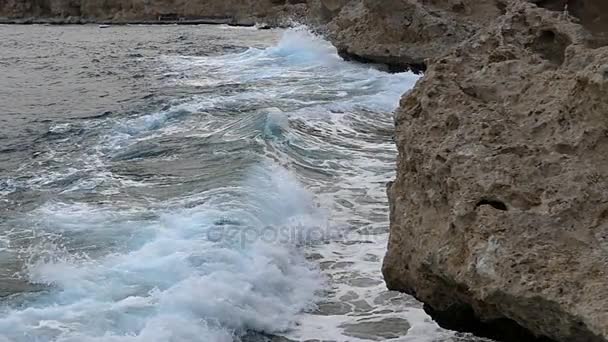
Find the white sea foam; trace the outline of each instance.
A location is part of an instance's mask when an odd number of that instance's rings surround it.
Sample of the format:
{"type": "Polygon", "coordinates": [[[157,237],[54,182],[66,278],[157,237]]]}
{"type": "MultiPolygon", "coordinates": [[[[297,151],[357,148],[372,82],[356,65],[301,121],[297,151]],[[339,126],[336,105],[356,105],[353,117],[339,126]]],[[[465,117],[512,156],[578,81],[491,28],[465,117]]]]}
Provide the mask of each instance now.
{"type": "Polygon", "coordinates": [[[89,229],[91,234],[99,234],[99,242],[116,239],[117,235],[128,239],[130,229],[141,241],[129,244],[119,252],[107,254],[95,259],[74,253],[47,241],[30,248],[26,274],[31,282],[51,286],[48,294],[42,294],[23,308],[5,309],[0,318],[0,329],[4,336],[15,341],[47,340],[70,341],[187,341],[195,340],[228,341],[247,329],[270,332],[284,331],[292,325],[294,315],[313,303],[314,293],[322,283],[320,277],[294,249],[296,245],[267,242],[254,237],[265,229],[277,229],[291,225],[303,229],[323,215],[312,205],[310,197],[287,172],[267,164],[251,171],[251,177],[243,183],[244,198],[234,198],[233,202],[163,213],[157,221],[128,221],[129,213],[112,212],[84,207],[54,207],[56,214],[42,208],[37,214],[46,214],[45,220],[51,220],[52,227],[69,236],[89,229]],[[242,225],[235,236],[230,236],[226,225],[217,225],[227,218],[242,225]]]}

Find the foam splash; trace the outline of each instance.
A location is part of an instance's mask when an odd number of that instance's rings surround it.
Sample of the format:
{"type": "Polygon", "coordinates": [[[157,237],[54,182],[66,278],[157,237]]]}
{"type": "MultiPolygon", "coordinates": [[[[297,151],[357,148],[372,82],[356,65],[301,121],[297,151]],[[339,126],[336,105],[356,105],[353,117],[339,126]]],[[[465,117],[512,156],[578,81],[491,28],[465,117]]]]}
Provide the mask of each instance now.
{"type": "Polygon", "coordinates": [[[338,63],[345,64],[337,54],[336,48],[326,41],[315,35],[306,27],[300,27],[286,31],[283,35],[277,46],[261,51],[262,55],[282,58],[284,62],[294,65],[300,65],[305,64],[309,66],[312,64],[317,65],[321,64],[337,66],[338,63]]]}
{"type": "MultiPolygon", "coordinates": [[[[42,294],[26,307],[3,310],[0,319],[0,332],[12,341],[185,341],[195,340],[230,341],[247,330],[274,332],[289,329],[295,314],[312,304],[315,291],[320,287],[321,279],[294,249],[296,244],[282,244],[260,239],[262,232],[287,227],[304,229],[321,216],[315,209],[307,192],[285,171],[271,165],[257,167],[243,185],[243,197],[222,204],[164,213],[155,221],[133,222],[132,231],[140,231],[141,246],[130,250],[108,254],[97,259],[76,256],[47,242],[38,245],[30,253],[27,275],[31,282],[50,286],[49,294],[42,294]],[[241,222],[242,226],[232,228],[225,224],[227,217],[233,222],[241,222]]],[[[54,225],[59,229],[97,234],[105,228],[99,225],[107,221],[107,236],[100,236],[98,242],[115,240],[113,224],[125,224],[107,219],[107,213],[77,208],[54,218],[54,225]]]]}

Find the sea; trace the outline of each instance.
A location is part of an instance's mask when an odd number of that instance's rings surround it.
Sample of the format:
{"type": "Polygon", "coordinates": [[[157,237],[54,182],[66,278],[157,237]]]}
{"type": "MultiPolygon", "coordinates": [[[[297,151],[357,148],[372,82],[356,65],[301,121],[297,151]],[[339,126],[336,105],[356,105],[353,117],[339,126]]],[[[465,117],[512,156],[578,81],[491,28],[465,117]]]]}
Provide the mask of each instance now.
{"type": "Polygon", "coordinates": [[[439,328],[411,296],[387,290],[380,273],[389,230],[386,183],[395,177],[394,113],[402,95],[414,86],[420,76],[410,73],[386,73],[381,66],[342,61],[332,45],[305,27],[266,30],[226,26],[81,26],[0,25],[0,341],[142,342],[193,341],[369,341],[472,342],[483,340],[439,328]]]}

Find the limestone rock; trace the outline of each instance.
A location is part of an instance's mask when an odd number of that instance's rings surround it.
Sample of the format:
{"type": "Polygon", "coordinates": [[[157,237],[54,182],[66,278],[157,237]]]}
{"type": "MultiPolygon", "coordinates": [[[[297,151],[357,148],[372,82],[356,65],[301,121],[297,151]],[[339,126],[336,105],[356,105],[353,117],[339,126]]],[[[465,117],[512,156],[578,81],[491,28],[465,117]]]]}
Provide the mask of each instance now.
{"type": "Polygon", "coordinates": [[[529,1],[505,0],[502,13],[477,33],[444,55],[429,60],[427,72],[414,89],[403,97],[396,115],[396,140],[399,152],[396,181],[388,188],[391,210],[391,235],[383,269],[388,288],[410,293],[425,303],[426,310],[443,326],[510,341],[541,341],[583,342],[608,341],[608,46],[604,46],[608,23],[605,12],[598,16],[595,10],[607,6],[604,0],[571,1],[566,13],[557,1],[537,1],[541,8],[529,1]]]}
{"type": "Polygon", "coordinates": [[[328,26],[328,37],[344,57],[365,61],[383,63],[393,66],[395,70],[410,69],[421,72],[425,67],[425,59],[439,56],[472,35],[486,22],[500,14],[500,9],[496,0],[438,0],[432,1],[410,0],[353,0],[344,5],[328,26]]]}

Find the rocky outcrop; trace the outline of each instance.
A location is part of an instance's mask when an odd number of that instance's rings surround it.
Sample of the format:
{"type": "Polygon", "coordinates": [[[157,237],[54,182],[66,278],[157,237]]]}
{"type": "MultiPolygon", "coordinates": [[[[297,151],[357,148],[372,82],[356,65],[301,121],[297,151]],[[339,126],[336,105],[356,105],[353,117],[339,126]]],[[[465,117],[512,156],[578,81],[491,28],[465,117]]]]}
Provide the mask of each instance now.
{"type": "MultiPolygon", "coordinates": [[[[403,97],[396,115],[396,140],[399,151],[397,178],[388,189],[391,207],[391,235],[383,270],[389,288],[412,294],[425,303],[426,310],[443,326],[509,341],[608,341],[608,47],[604,38],[608,30],[608,3],[601,0],[562,1],[505,0],[497,7],[501,12],[483,25],[481,30],[439,57],[431,48],[419,57],[428,57],[428,69],[413,91],[403,97]]],[[[416,57],[406,49],[406,58],[416,57]]]]}
{"type": "Polygon", "coordinates": [[[397,71],[408,69],[422,72],[425,68],[425,59],[439,56],[475,33],[488,22],[500,14],[500,8],[495,0],[447,0],[431,1],[409,0],[357,0],[341,4],[340,9],[333,17],[328,26],[328,37],[344,57],[362,61],[378,62],[390,65],[397,71]]]}
{"type": "Polygon", "coordinates": [[[33,18],[40,19],[50,18],[61,21],[73,22],[102,21],[127,22],[149,20],[153,21],[162,18],[188,19],[207,18],[225,18],[232,19],[234,23],[252,23],[256,20],[268,20],[275,24],[280,20],[288,19],[295,14],[301,16],[305,15],[306,7],[305,0],[235,0],[213,1],[178,0],[36,0],[0,0],[0,17],[11,19],[22,19],[33,18]]]}

